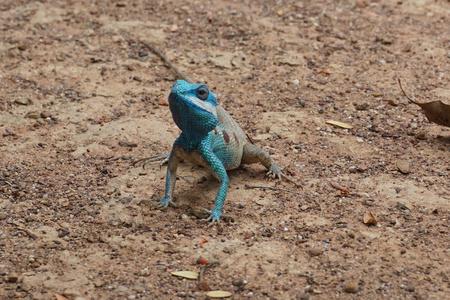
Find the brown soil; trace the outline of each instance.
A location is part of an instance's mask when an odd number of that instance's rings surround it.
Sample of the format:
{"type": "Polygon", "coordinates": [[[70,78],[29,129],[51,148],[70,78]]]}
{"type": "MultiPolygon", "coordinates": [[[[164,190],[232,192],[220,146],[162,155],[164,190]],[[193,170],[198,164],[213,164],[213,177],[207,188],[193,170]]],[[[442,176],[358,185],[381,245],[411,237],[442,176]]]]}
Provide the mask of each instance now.
{"type": "Polygon", "coordinates": [[[0,5],[0,298],[55,299],[55,293],[70,299],[142,299],[207,298],[205,289],[232,291],[232,298],[281,299],[445,299],[450,293],[449,203],[450,197],[450,129],[429,122],[419,107],[408,102],[399,89],[397,78],[401,78],[407,93],[421,101],[450,100],[450,1],[392,1],[183,1],[47,1],[3,0],[0,5]],[[303,190],[286,181],[278,183],[264,179],[264,166],[252,165],[230,172],[231,184],[223,212],[232,216],[222,231],[216,226],[209,228],[196,217],[197,207],[211,208],[219,183],[203,169],[183,163],[175,192],[177,207],[160,210],[150,206],[156,195],[164,195],[165,171],[157,163],[132,167],[132,160],[169,150],[178,133],[165,100],[176,77],[142,42],[157,45],[180,69],[197,81],[206,83],[257,145],[270,152],[281,167],[290,164],[286,172],[303,185],[303,190]],[[214,263],[203,274],[203,283],[171,276],[171,272],[181,270],[200,271],[199,257],[214,263]],[[324,123],[330,119],[354,125],[354,129],[344,129],[324,123]],[[364,214],[373,214],[378,224],[365,224],[364,214]],[[249,188],[245,185],[275,187],[283,190],[249,188]]]}

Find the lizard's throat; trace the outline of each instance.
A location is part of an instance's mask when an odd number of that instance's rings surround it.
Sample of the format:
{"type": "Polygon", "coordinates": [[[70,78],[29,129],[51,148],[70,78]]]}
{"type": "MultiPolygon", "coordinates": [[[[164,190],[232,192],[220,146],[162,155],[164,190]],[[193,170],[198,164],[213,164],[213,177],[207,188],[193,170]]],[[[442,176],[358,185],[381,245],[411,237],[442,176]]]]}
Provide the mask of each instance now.
{"type": "Polygon", "coordinates": [[[169,102],[170,109],[175,122],[182,132],[182,136],[187,148],[195,148],[201,141],[207,137],[209,133],[218,125],[218,118],[216,112],[213,112],[202,109],[192,105],[181,105],[178,103],[169,102]]]}

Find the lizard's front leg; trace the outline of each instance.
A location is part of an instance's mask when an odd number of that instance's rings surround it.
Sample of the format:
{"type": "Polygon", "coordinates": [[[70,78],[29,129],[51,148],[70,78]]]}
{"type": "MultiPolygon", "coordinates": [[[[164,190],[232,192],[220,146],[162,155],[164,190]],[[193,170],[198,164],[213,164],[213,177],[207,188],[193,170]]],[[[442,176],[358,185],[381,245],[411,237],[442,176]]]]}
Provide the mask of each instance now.
{"type": "Polygon", "coordinates": [[[176,177],[176,173],[178,165],[181,160],[178,154],[180,150],[175,143],[168,158],[168,163],[166,177],[165,195],[163,199],[159,198],[158,206],[166,208],[170,203],[174,204],[172,200],[173,198],[173,192],[175,187],[176,177]]]}
{"type": "Polygon", "coordinates": [[[211,148],[207,143],[201,143],[198,150],[201,154],[205,160],[207,165],[212,171],[219,179],[221,183],[215,199],[215,204],[213,210],[212,208],[210,216],[205,220],[213,222],[210,224],[220,223],[220,218],[222,215],[222,210],[226,197],[229,185],[229,178],[226,170],[221,160],[214,153],[211,148]]]}

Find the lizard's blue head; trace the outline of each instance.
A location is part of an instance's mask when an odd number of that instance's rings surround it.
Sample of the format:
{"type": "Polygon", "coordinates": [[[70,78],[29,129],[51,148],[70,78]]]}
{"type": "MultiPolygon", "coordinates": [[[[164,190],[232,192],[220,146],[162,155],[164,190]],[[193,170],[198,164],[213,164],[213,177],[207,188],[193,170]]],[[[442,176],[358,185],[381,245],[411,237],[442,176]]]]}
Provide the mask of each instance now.
{"type": "Polygon", "coordinates": [[[217,101],[213,93],[209,91],[206,85],[202,84],[191,84],[182,80],[178,80],[173,86],[169,96],[169,105],[174,121],[186,136],[196,139],[205,135],[216,127],[218,120],[216,109],[217,101]]]}

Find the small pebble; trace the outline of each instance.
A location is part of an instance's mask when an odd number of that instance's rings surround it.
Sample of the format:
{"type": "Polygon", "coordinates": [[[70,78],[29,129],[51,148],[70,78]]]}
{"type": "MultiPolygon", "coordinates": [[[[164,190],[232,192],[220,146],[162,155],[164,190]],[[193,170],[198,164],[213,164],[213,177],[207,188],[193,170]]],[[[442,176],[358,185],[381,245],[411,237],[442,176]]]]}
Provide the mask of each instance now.
{"type": "Polygon", "coordinates": [[[198,285],[198,289],[202,291],[210,291],[211,289],[208,282],[206,281],[201,281],[198,285]]]}
{"type": "Polygon", "coordinates": [[[392,98],[388,100],[388,104],[392,106],[394,106],[394,107],[399,105],[399,103],[396,99],[392,99],[392,98]]]}
{"type": "Polygon", "coordinates": [[[94,286],[98,288],[103,287],[106,283],[106,282],[100,279],[98,279],[94,281],[94,286]]]}
{"type": "Polygon", "coordinates": [[[19,278],[18,275],[14,274],[11,274],[8,278],[8,282],[11,283],[15,283],[17,282],[19,278]]]}
{"type": "Polygon", "coordinates": [[[310,294],[306,293],[301,293],[303,294],[297,294],[296,297],[297,300],[309,300],[310,298],[310,294]]]}
{"type": "Polygon", "coordinates": [[[195,206],[190,208],[190,213],[200,219],[207,219],[209,217],[209,213],[202,208],[204,207],[195,206]]]}
{"type": "Polygon", "coordinates": [[[405,174],[409,174],[411,171],[411,166],[409,162],[405,160],[398,160],[396,163],[398,169],[401,173],[405,174]]]}
{"type": "Polygon", "coordinates": [[[358,281],[349,281],[351,282],[347,282],[344,287],[344,291],[348,293],[357,293],[359,289],[359,285],[358,281]]]}
{"type": "Polygon", "coordinates": [[[26,114],[26,116],[27,118],[36,119],[36,120],[40,118],[40,114],[36,113],[30,113],[26,114]]]}
{"type": "Polygon", "coordinates": [[[124,147],[128,147],[130,148],[137,147],[137,143],[129,141],[123,140],[121,141],[119,141],[119,146],[124,147]]]}
{"type": "Polygon", "coordinates": [[[312,256],[317,256],[321,255],[324,251],[323,249],[315,248],[312,248],[308,249],[308,254],[310,254],[312,256]]]}
{"type": "Polygon", "coordinates": [[[356,109],[360,111],[363,111],[368,109],[369,108],[369,104],[366,102],[362,102],[364,103],[359,103],[356,105],[356,109]]]}
{"type": "Polygon", "coordinates": [[[17,97],[19,98],[15,99],[14,103],[18,104],[19,105],[24,105],[24,106],[32,104],[32,102],[29,98],[17,97]]]}
{"type": "Polygon", "coordinates": [[[45,119],[51,117],[51,113],[49,112],[41,112],[40,115],[41,118],[45,119]]]}
{"type": "Polygon", "coordinates": [[[117,292],[122,293],[128,290],[128,287],[121,285],[122,286],[118,286],[116,290],[117,292]]]}
{"type": "Polygon", "coordinates": [[[138,54],[141,58],[142,57],[148,56],[148,52],[144,51],[139,51],[138,54]]]}

